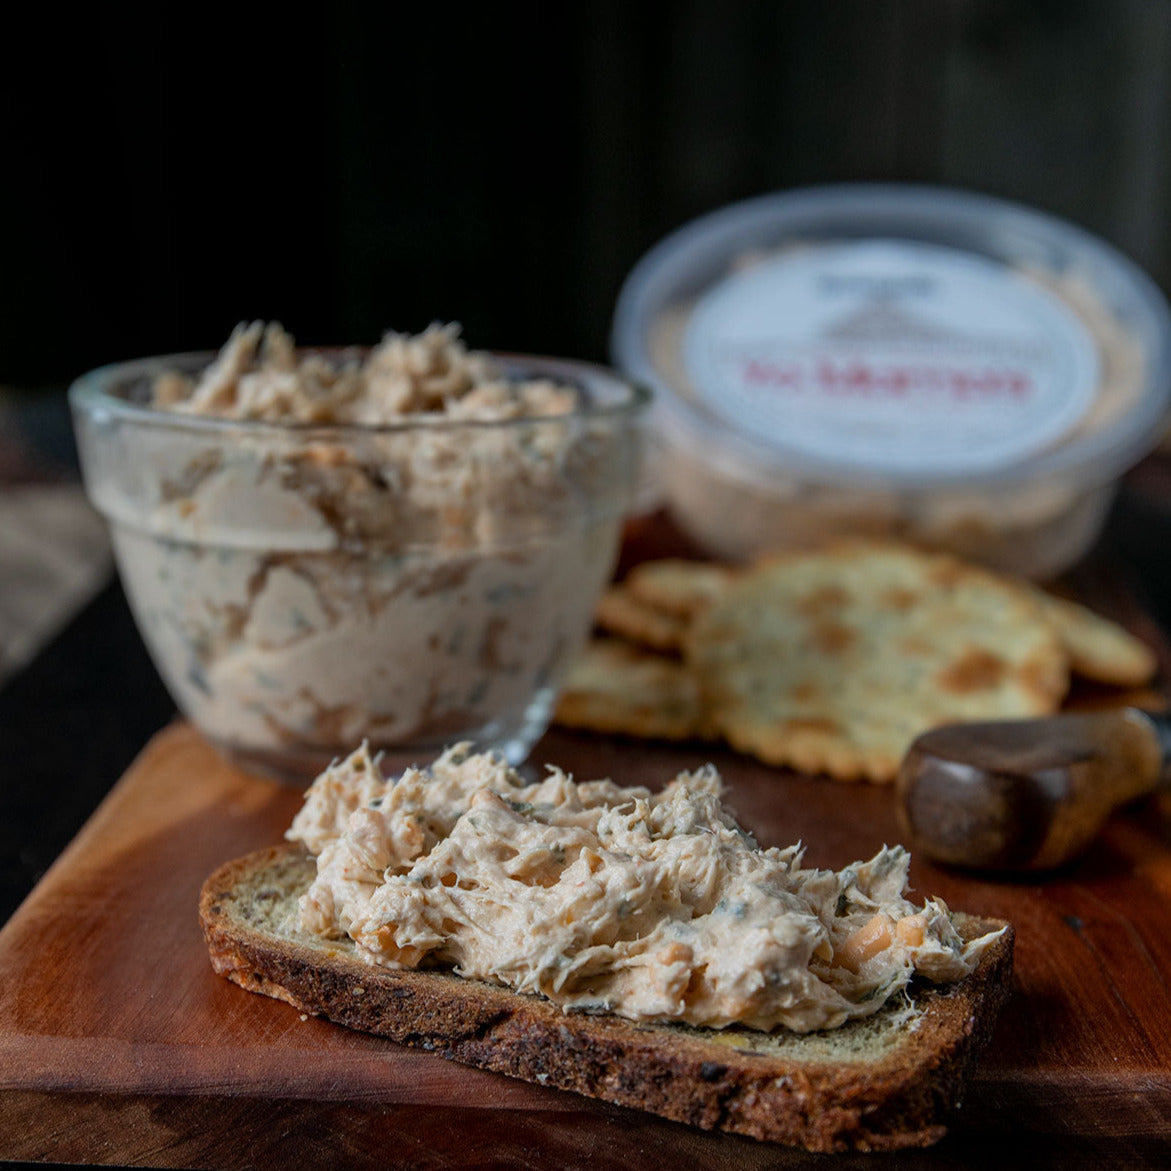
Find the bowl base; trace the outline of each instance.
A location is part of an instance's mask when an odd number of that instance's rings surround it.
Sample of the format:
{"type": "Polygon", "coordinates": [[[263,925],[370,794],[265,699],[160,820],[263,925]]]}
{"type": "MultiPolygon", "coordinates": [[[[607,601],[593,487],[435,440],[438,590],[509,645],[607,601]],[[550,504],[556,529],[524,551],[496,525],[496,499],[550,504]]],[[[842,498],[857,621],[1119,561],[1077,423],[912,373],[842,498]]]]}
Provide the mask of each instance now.
{"type": "MultiPolygon", "coordinates": [[[[425,738],[399,744],[371,742],[370,748],[377,758],[384,776],[399,776],[407,767],[428,765],[452,745],[466,741],[478,752],[494,751],[515,767],[524,762],[533,746],[549,727],[557,693],[551,688],[543,688],[529,703],[520,718],[496,720],[477,728],[436,738],[425,738]]],[[[304,745],[281,747],[246,747],[207,737],[218,751],[240,769],[291,785],[304,788],[333,763],[359,747],[359,743],[329,748],[304,745]]]]}

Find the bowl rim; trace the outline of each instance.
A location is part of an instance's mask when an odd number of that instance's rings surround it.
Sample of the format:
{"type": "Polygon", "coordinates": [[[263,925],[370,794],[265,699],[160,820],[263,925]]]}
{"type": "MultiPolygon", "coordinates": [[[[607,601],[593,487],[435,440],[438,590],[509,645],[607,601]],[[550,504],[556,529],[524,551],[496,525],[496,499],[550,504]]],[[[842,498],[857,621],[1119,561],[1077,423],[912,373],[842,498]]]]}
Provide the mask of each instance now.
{"type": "MultiPolygon", "coordinates": [[[[178,412],[134,402],[115,393],[115,387],[136,378],[154,377],[168,371],[198,369],[211,363],[219,352],[210,350],[170,353],[105,364],[78,376],[68,388],[68,400],[74,412],[121,420],[154,429],[213,435],[310,439],[333,439],[418,432],[474,431],[483,432],[560,425],[580,420],[634,419],[649,407],[654,396],[648,386],[598,362],[507,351],[483,351],[502,364],[506,373],[544,376],[573,386],[575,380],[621,392],[614,401],[600,402],[585,399],[572,411],[554,415],[526,415],[501,419],[454,418],[435,414],[419,414],[379,423],[331,423],[243,419],[178,412]]],[[[370,352],[374,346],[297,346],[298,355],[319,355],[341,359],[356,358],[370,352]]]]}

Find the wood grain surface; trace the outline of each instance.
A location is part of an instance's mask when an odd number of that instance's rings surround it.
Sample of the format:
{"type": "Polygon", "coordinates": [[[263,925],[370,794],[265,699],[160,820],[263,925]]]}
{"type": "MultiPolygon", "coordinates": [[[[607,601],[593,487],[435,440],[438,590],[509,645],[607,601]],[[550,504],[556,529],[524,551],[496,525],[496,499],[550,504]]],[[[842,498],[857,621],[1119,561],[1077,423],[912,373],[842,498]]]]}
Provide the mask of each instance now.
{"type": "MultiPolygon", "coordinates": [[[[203,879],[220,862],[279,839],[300,801],[299,792],[234,770],[185,725],[177,723],[154,740],[0,936],[0,1158],[242,1168],[269,1158],[292,1158],[302,1167],[343,1159],[351,1165],[505,1166],[802,1166],[810,1156],[737,1138],[711,1135],[633,1112],[466,1068],[300,1015],[286,1005],[244,992],[211,973],[196,920],[196,898],[203,879]]],[[[915,860],[911,879],[918,893],[940,893],[953,907],[1012,919],[1017,928],[1017,986],[952,1134],[932,1151],[898,1157],[900,1168],[1000,1164],[1005,1145],[1063,1165],[1162,1165],[1171,1149],[1171,1008],[1165,975],[1171,968],[1171,798],[1163,795],[1119,815],[1084,860],[1062,876],[1020,884],[967,877],[915,860]]],[[[658,746],[553,731],[538,745],[533,762],[556,761],[577,774],[659,785],[681,769],[714,759],[730,783],[732,804],[766,845],[804,840],[811,864],[838,867],[896,838],[890,791],[785,775],[709,746],[658,746]]]]}

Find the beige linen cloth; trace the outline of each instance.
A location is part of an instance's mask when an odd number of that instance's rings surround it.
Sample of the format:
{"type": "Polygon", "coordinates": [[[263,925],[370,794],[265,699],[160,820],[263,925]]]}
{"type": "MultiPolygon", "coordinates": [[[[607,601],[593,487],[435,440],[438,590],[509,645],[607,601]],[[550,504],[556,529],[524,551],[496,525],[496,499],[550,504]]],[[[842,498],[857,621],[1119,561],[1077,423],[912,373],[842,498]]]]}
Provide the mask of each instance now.
{"type": "Polygon", "coordinates": [[[112,561],[105,525],[88,503],[80,484],[39,484],[0,486],[0,684],[33,657],[103,585],[111,571],[112,561]]]}

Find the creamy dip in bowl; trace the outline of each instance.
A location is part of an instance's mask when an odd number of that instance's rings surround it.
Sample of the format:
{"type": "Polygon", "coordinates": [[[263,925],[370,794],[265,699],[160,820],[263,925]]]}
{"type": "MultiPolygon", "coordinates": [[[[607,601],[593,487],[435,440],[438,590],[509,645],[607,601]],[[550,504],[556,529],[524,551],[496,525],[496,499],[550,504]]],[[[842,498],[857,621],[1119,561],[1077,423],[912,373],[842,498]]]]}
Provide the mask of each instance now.
{"type": "Polygon", "coordinates": [[[279,326],[239,328],[220,354],[172,355],[105,367],[81,377],[69,391],[87,491],[110,525],[120,574],[144,640],[178,707],[211,741],[245,766],[306,782],[360,739],[404,762],[430,756],[452,741],[469,740],[519,763],[547,725],[560,679],[588,633],[595,596],[609,578],[636,480],[645,392],[597,366],[567,360],[469,353],[453,328],[434,327],[415,337],[391,334],[373,350],[297,351],[279,326]]]}

